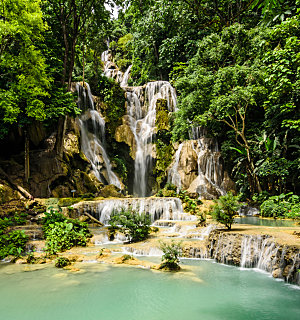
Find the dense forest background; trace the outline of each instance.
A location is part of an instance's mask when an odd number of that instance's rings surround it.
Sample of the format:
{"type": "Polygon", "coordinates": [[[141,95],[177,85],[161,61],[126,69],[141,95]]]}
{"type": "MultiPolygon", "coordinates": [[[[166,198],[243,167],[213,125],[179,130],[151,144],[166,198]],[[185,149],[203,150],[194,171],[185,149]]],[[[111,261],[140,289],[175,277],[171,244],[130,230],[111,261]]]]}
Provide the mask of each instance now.
{"type": "MultiPolygon", "coordinates": [[[[101,53],[109,47],[116,63],[123,72],[132,63],[130,85],[142,85],[151,80],[168,80],[177,90],[179,111],[172,118],[172,141],[181,141],[188,138],[191,127],[205,126],[210,135],[218,139],[226,167],[236,184],[237,190],[245,200],[258,193],[275,195],[292,192],[300,193],[300,107],[300,23],[299,0],[214,0],[210,1],[194,0],[134,0],[130,1],[80,0],[0,0],[0,129],[1,157],[6,158],[12,154],[25,149],[25,156],[34,145],[28,136],[28,128],[32,123],[39,122],[46,128],[54,128],[57,132],[55,143],[55,153],[58,158],[62,156],[63,137],[66,126],[66,116],[74,117],[81,113],[76,104],[76,96],[70,91],[74,81],[88,81],[94,94],[100,97],[110,106],[110,118],[119,115],[124,102],[115,83],[102,75],[101,53]],[[112,18],[109,8],[115,5],[119,6],[119,18],[112,18]],[[10,143],[12,135],[16,137],[18,132],[19,138],[10,143]]],[[[25,162],[25,180],[29,180],[29,172],[25,162]]]]}

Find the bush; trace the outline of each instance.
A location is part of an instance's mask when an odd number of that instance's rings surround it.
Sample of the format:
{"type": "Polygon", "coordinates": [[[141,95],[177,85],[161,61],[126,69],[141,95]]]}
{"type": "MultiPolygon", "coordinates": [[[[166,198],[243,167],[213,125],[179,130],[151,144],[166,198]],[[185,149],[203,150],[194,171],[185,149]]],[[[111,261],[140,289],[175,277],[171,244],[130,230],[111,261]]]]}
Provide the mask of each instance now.
{"type": "Polygon", "coordinates": [[[123,209],[119,212],[113,212],[109,222],[110,226],[109,227],[110,239],[113,239],[112,235],[114,235],[116,231],[120,231],[127,237],[129,242],[136,242],[141,241],[147,238],[151,230],[150,226],[151,222],[149,215],[143,213],[139,213],[130,209],[126,210],[123,209]]]}
{"type": "Polygon", "coordinates": [[[56,259],[55,263],[55,267],[59,268],[63,268],[71,264],[70,260],[68,258],[64,257],[60,257],[56,259]]]}
{"type": "Polygon", "coordinates": [[[0,258],[1,260],[10,255],[17,257],[19,257],[25,250],[26,244],[28,240],[28,236],[22,231],[18,230],[14,230],[9,232],[5,233],[1,230],[0,239],[0,258]]]}
{"type": "Polygon", "coordinates": [[[74,219],[69,219],[65,217],[60,213],[53,210],[51,210],[50,213],[46,213],[46,215],[43,221],[43,229],[46,240],[46,251],[51,254],[55,254],[58,252],[70,249],[74,246],[86,246],[89,237],[91,237],[87,224],[78,220],[74,219]]]}
{"type": "Polygon", "coordinates": [[[241,205],[240,205],[238,201],[238,197],[233,195],[230,191],[225,196],[221,196],[218,200],[215,201],[215,206],[214,204],[211,208],[211,213],[213,218],[217,221],[225,225],[226,228],[230,230],[232,225],[234,221],[234,217],[237,213],[241,205]]]}
{"type": "Polygon", "coordinates": [[[170,243],[166,243],[161,241],[160,244],[160,248],[163,252],[164,253],[162,257],[162,263],[159,268],[160,269],[165,269],[173,271],[179,270],[180,268],[179,264],[180,260],[179,261],[179,256],[181,252],[181,244],[182,243],[173,241],[170,243]]]}
{"type": "Polygon", "coordinates": [[[300,209],[299,196],[295,195],[292,192],[287,194],[281,194],[278,196],[273,196],[263,202],[260,208],[261,210],[261,215],[264,217],[282,218],[286,218],[299,219],[300,217],[300,209]]]}
{"type": "Polygon", "coordinates": [[[203,213],[199,210],[199,206],[203,204],[203,202],[199,199],[193,199],[188,196],[186,191],[179,190],[178,194],[177,192],[177,188],[174,184],[167,183],[164,188],[159,190],[156,195],[158,197],[175,197],[180,198],[184,206],[184,210],[189,213],[194,215],[198,215],[199,223],[202,223],[206,221],[206,217],[204,213],[203,213]]]}
{"type": "Polygon", "coordinates": [[[27,240],[28,242],[28,237],[23,231],[17,230],[11,230],[10,226],[11,227],[17,225],[26,223],[25,214],[15,214],[14,216],[9,218],[7,217],[0,219],[0,258],[1,260],[10,255],[18,257],[25,251],[27,240]]]}

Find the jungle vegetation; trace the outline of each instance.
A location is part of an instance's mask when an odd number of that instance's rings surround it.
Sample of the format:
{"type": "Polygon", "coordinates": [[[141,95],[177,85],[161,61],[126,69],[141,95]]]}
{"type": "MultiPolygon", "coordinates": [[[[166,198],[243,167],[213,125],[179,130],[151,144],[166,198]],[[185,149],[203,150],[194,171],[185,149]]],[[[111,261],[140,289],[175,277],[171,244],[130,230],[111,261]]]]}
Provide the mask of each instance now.
{"type": "MultiPolygon", "coordinates": [[[[75,116],[80,113],[70,90],[73,81],[86,81],[101,94],[118,91],[102,77],[101,53],[109,47],[118,66],[123,70],[133,64],[129,85],[141,85],[150,80],[168,80],[177,89],[179,110],[174,116],[170,130],[172,141],[181,141],[187,138],[192,127],[205,126],[212,137],[218,137],[226,167],[237,185],[237,190],[245,200],[264,192],[272,196],[290,193],[299,194],[300,168],[300,100],[300,21],[299,0],[206,0],[142,0],[113,1],[109,0],[1,0],[0,11],[0,139],[5,139],[12,130],[23,131],[26,140],[27,125],[37,120],[47,126],[54,123],[57,128],[56,151],[59,157],[62,152],[62,144],[66,115],[75,116]],[[108,7],[119,5],[118,18],[111,17],[108,7]]],[[[117,98],[113,95],[106,98],[112,115],[120,114],[120,104],[111,102],[117,98]]]]}

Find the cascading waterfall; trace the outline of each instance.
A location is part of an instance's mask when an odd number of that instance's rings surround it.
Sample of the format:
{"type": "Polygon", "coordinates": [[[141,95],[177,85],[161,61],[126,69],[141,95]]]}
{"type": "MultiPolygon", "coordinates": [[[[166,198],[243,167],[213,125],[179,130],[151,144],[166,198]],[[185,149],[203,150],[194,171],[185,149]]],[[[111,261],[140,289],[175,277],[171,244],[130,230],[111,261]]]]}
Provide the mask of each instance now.
{"type": "MultiPolygon", "coordinates": [[[[182,155],[182,149],[186,146],[190,146],[194,152],[197,158],[197,178],[190,184],[201,197],[213,197],[223,195],[226,193],[222,186],[223,178],[223,171],[219,161],[220,157],[220,153],[218,149],[218,144],[212,139],[206,137],[205,130],[200,127],[192,128],[190,136],[190,140],[184,142],[180,144],[176,152],[174,161],[168,172],[168,182],[176,185],[178,189],[182,188],[183,186],[182,178],[179,171],[181,157],[186,155],[182,155]]],[[[185,165],[182,163],[181,167],[185,165]]]]}
{"type": "Polygon", "coordinates": [[[135,165],[134,188],[134,194],[138,196],[145,197],[147,194],[147,185],[148,175],[151,170],[152,164],[151,162],[153,149],[153,137],[155,133],[156,107],[156,103],[158,99],[165,99],[167,102],[169,112],[175,111],[176,105],[176,93],[168,81],[155,81],[147,84],[145,90],[141,87],[134,87],[127,91],[127,113],[130,120],[130,126],[135,138],[136,144],[135,165]],[[145,91],[145,95],[143,98],[143,91],[145,91]]]}
{"type": "Polygon", "coordinates": [[[84,87],[79,83],[76,84],[76,89],[78,93],[78,105],[80,109],[85,111],[78,120],[81,132],[81,149],[91,164],[93,171],[93,173],[98,180],[104,183],[113,184],[121,189],[121,185],[119,180],[112,170],[111,164],[105,149],[105,122],[100,113],[95,108],[93,99],[89,85],[85,82],[84,87]],[[106,176],[102,173],[103,166],[106,170],[106,176]],[[91,129],[90,131],[89,122],[91,122],[91,129]]]}
{"type": "Polygon", "coordinates": [[[128,199],[119,199],[105,200],[97,202],[86,202],[75,205],[72,207],[80,212],[87,212],[104,224],[107,225],[110,219],[111,214],[115,211],[126,210],[130,208],[134,211],[140,213],[144,213],[148,214],[150,218],[152,223],[159,219],[167,220],[186,221],[192,221],[197,219],[196,217],[191,215],[184,212],[180,199],[176,198],[132,198],[128,199]]]}
{"type": "Polygon", "coordinates": [[[178,148],[175,154],[175,158],[174,162],[172,166],[168,172],[168,182],[178,187],[178,192],[181,188],[181,177],[178,171],[179,162],[180,158],[181,151],[183,146],[183,143],[181,143],[178,148]]]}
{"type": "Polygon", "coordinates": [[[129,66],[125,73],[123,74],[112,60],[111,54],[108,49],[107,51],[103,52],[101,58],[104,64],[104,75],[115,79],[126,92],[127,102],[127,114],[129,118],[130,127],[135,139],[136,146],[135,159],[135,171],[133,189],[134,195],[141,197],[149,195],[147,188],[147,183],[152,167],[152,161],[154,150],[153,141],[153,137],[155,133],[156,107],[156,103],[158,99],[165,99],[167,102],[169,112],[176,111],[176,93],[174,88],[166,81],[156,81],[147,83],[145,86],[137,87],[127,87],[131,68],[133,66],[129,66]]]}

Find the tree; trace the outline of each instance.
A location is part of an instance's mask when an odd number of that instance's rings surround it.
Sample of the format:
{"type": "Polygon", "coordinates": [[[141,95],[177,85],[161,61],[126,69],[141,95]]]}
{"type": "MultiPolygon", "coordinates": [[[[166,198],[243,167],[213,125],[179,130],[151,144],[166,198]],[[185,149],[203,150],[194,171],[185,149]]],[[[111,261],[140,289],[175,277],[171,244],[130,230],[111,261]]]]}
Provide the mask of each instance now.
{"type": "Polygon", "coordinates": [[[238,197],[233,195],[230,191],[225,196],[221,196],[218,200],[215,201],[215,206],[214,204],[211,208],[211,212],[212,216],[216,221],[221,223],[225,225],[225,227],[229,230],[231,230],[231,227],[234,221],[234,216],[237,215],[238,210],[241,206],[238,201],[238,197]]]}
{"type": "Polygon", "coordinates": [[[0,9],[0,67],[1,71],[0,76],[0,113],[1,117],[0,124],[0,137],[6,135],[11,125],[17,123],[20,128],[23,128],[25,135],[25,178],[28,182],[29,174],[29,141],[27,133],[27,128],[32,120],[36,120],[41,121],[45,120],[47,111],[43,99],[49,95],[47,91],[48,90],[51,79],[47,74],[45,60],[36,44],[44,39],[42,35],[46,28],[42,18],[42,13],[39,4],[40,0],[21,0],[15,1],[3,0],[0,9]]]}
{"type": "Polygon", "coordinates": [[[162,241],[160,241],[160,247],[159,247],[163,252],[164,253],[162,257],[162,263],[159,267],[159,269],[164,269],[172,271],[176,271],[180,270],[179,261],[180,263],[179,256],[181,252],[181,248],[182,246],[180,242],[171,241],[171,243],[167,243],[162,241]]]}
{"type": "Polygon", "coordinates": [[[106,19],[110,17],[103,4],[111,1],[99,0],[47,0],[44,5],[43,9],[46,14],[47,21],[51,27],[55,35],[60,39],[64,49],[63,52],[63,67],[61,79],[63,85],[66,81],[68,85],[68,90],[70,90],[76,54],[76,46],[79,40],[86,41],[87,34],[88,30],[93,28],[94,24],[98,26],[106,19]]]}
{"type": "Polygon", "coordinates": [[[109,223],[110,225],[109,230],[110,234],[114,234],[118,230],[123,233],[127,237],[130,242],[136,242],[141,241],[147,238],[151,230],[150,226],[151,222],[149,215],[144,213],[139,213],[130,209],[131,210],[124,210],[124,209],[119,212],[114,212],[111,216],[109,223]]]}

